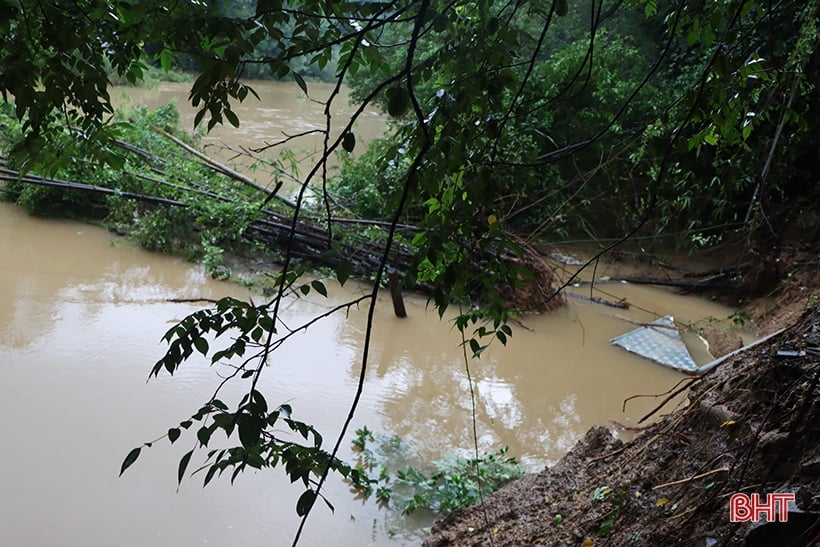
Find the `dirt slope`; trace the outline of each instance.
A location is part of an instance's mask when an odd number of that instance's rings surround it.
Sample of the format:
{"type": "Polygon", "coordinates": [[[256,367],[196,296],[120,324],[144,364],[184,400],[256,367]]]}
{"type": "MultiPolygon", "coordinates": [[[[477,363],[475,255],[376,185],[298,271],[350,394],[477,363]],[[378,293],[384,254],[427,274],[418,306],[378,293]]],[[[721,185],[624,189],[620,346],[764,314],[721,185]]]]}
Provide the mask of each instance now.
{"type": "MultiPolygon", "coordinates": [[[[594,427],[558,464],[539,473],[528,475],[490,496],[483,504],[462,510],[435,525],[424,546],[595,546],[660,545],[706,546],[738,545],[759,546],[820,546],[820,318],[820,307],[816,301],[807,307],[807,294],[802,292],[790,308],[792,325],[782,334],[727,361],[701,378],[686,379],[679,387],[689,388],[689,405],[659,420],[626,445],[614,439],[606,428],[594,427]],[[734,493],[795,492],[796,503],[791,504],[788,523],[730,523],[727,500],[734,493]]],[[[760,322],[769,314],[770,328],[778,325],[765,305],[751,313],[760,322]]]]}

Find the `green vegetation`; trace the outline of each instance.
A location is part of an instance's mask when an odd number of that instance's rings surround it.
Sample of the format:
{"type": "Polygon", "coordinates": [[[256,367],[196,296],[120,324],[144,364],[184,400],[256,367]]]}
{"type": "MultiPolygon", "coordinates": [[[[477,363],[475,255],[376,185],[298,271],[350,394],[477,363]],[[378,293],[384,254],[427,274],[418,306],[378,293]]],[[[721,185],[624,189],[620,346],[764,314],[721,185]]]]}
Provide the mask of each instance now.
{"type": "MultiPolygon", "coordinates": [[[[86,191],[66,189],[15,181],[10,182],[2,188],[2,195],[27,209],[31,214],[73,216],[86,219],[92,218],[115,231],[128,234],[141,246],[152,251],[177,254],[191,260],[202,260],[215,278],[228,278],[230,274],[222,259],[224,251],[247,255],[265,253],[264,247],[244,237],[249,227],[260,215],[259,207],[268,195],[218,174],[161,135],[155,128],[172,132],[181,140],[194,144],[190,137],[178,129],[179,113],[172,103],[153,111],[140,106],[118,117],[124,121],[113,126],[117,139],[111,142],[120,149],[116,162],[100,165],[85,141],[72,138],[70,131],[62,131],[54,140],[56,154],[42,167],[52,178],[110,189],[116,191],[106,196],[86,191]],[[185,206],[166,206],[161,203],[128,198],[129,194],[182,202],[185,206]]],[[[8,148],[21,131],[21,123],[14,118],[10,107],[3,105],[0,109],[0,124],[6,137],[0,148],[8,148]]]]}
{"type": "MultiPolygon", "coordinates": [[[[575,9],[564,19],[553,20],[557,38],[537,49],[544,15],[550,8],[537,3],[511,11],[508,26],[479,22],[462,38],[460,25],[419,38],[420,69],[412,91],[425,112],[433,112],[443,120],[431,124],[441,135],[443,153],[474,187],[475,200],[491,208],[507,228],[527,234],[527,238],[605,240],[633,230],[636,236],[655,236],[662,246],[694,247],[717,244],[728,234],[743,230],[768,239],[783,233],[790,226],[817,231],[815,206],[820,188],[810,168],[818,114],[810,107],[817,101],[816,55],[809,41],[817,37],[817,4],[787,3],[775,14],[754,3],[717,2],[707,16],[690,5],[682,11],[657,7],[654,2],[632,2],[601,16],[575,9]],[[494,44],[494,52],[482,61],[498,67],[495,73],[470,74],[471,46],[480,40],[494,44]],[[523,51],[533,55],[531,64],[520,62],[523,51]],[[589,27],[598,28],[591,41],[589,27]]],[[[350,164],[333,183],[337,193],[363,197],[347,204],[359,214],[388,216],[387,197],[394,186],[397,150],[407,150],[408,134],[399,128],[373,152],[350,164]]],[[[350,79],[356,97],[364,99],[376,85],[380,72],[356,71],[350,79]]],[[[422,193],[412,195],[402,220],[412,223],[423,219],[422,193]]],[[[409,28],[388,26],[379,44],[404,43],[409,37],[409,28]]],[[[402,48],[383,45],[392,74],[399,71],[404,60],[402,48]]],[[[388,93],[374,97],[389,112],[388,93]]],[[[451,169],[445,165],[432,167],[431,180],[443,180],[434,168],[451,169]]]]}
{"type": "Polygon", "coordinates": [[[445,516],[460,508],[475,504],[483,497],[524,474],[524,468],[512,457],[507,456],[508,446],[478,458],[469,459],[451,454],[429,464],[430,471],[411,465],[400,466],[413,458],[409,448],[400,437],[374,433],[365,427],[358,430],[352,444],[359,453],[359,460],[356,467],[362,477],[378,472],[378,477],[369,479],[355,486],[355,490],[365,497],[375,496],[379,502],[408,515],[420,509],[426,509],[439,516],[445,516]]]}
{"type": "MultiPolygon", "coordinates": [[[[71,3],[0,0],[0,91],[17,126],[3,122],[9,160],[22,172],[64,176],[103,185],[123,176],[123,194],[92,202],[69,191],[10,185],[9,190],[32,211],[49,212],[54,207],[99,207],[113,222],[137,222],[134,233],[146,247],[172,251],[198,239],[194,252],[219,276],[226,275],[219,252],[241,241],[249,225],[270,206],[249,189],[220,188],[229,201],[209,199],[197,206],[207,174],[191,162],[162,161],[151,166],[170,174],[161,189],[134,170],[140,162],[115,143],[142,121],[116,122],[108,91],[110,71],[131,84],[143,79],[149,64],[196,71],[188,100],[197,108],[196,124],[241,126],[234,107],[256,93],[246,77],[265,74],[293,81],[309,96],[305,69],[331,73],[339,84],[350,84],[363,106],[378,104],[392,120],[390,134],[329,182],[326,161],[337,151],[356,151],[355,120],[341,121],[331,115],[339,94],[328,97],[322,157],[306,173],[294,207],[286,212],[282,266],[268,300],[259,304],[227,299],[189,316],[166,333],[167,351],[151,372],[174,374],[195,351],[230,371],[225,383],[240,384],[247,396],[230,408],[215,395],[195,414],[165,435],[172,443],[196,420],[208,478],[229,469],[280,467],[303,487],[295,508],[306,519],[330,471],[358,479],[336,456],[354,415],[366,378],[374,311],[386,268],[402,253],[412,253],[404,278],[431,286],[433,303],[441,314],[454,303],[462,311],[454,322],[475,359],[492,339],[507,342],[507,320],[516,314],[505,297],[533,275],[526,266],[526,244],[538,238],[581,237],[601,241],[601,254],[636,236],[650,242],[665,234],[680,234],[684,243],[704,246],[736,232],[750,256],[799,234],[804,242],[817,243],[820,189],[815,167],[818,124],[818,2],[729,0],[658,3],[653,0],[604,3],[555,0],[509,2],[413,0],[395,2],[246,0],[236,3],[79,0],[71,3]],[[336,192],[345,209],[386,221],[382,236],[366,248],[373,292],[339,305],[315,320],[366,302],[370,306],[359,380],[345,423],[329,451],[314,428],[290,417],[290,408],[271,411],[257,386],[278,346],[314,323],[293,326],[286,318],[286,299],[298,292],[326,293],[325,285],[301,278],[310,269],[299,253],[312,244],[296,229],[305,212],[318,219],[340,283],[350,276],[352,247],[341,237],[336,192]],[[129,198],[125,191],[185,199],[188,208],[146,206],[129,198]],[[395,245],[399,221],[415,224],[411,250],[395,245]],[[213,432],[221,429],[236,446],[220,451],[206,450],[213,432]],[[316,200],[305,199],[308,185],[324,189],[316,200]],[[277,429],[285,419],[288,435],[277,429]]],[[[475,489],[446,479],[482,466],[469,462],[424,473],[404,473],[406,481],[429,486],[418,505],[426,505],[433,491],[454,489],[459,499],[475,489]]],[[[139,147],[158,137],[146,125],[133,136],[139,147]]],[[[182,457],[178,479],[182,479],[195,450],[182,457]]],[[[142,447],[129,453],[122,470],[135,462],[142,447]]],[[[170,127],[167,110],[152,123],[170,127]]],[[[492,465],[510,463],[498,452],[492,465]]]]}

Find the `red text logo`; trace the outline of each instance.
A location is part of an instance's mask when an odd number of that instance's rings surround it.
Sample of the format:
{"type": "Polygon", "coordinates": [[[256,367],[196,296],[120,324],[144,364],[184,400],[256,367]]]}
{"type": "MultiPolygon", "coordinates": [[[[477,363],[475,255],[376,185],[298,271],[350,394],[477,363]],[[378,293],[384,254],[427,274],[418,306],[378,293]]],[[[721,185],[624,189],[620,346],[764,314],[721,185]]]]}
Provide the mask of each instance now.
{"type": "Polygon", "coordinates": [[[729,501],[729,507],[730,521],[735,523],[740,522],[759,522],[762,515],[765,522],[781,521],[785,523],[788,519],[788,503],[795,500],[795,493],[771,493],[766,496],[765,501],[761,500],[758,494],[747,495],[742,493],[737,493],[732,495],[729,501]]]}

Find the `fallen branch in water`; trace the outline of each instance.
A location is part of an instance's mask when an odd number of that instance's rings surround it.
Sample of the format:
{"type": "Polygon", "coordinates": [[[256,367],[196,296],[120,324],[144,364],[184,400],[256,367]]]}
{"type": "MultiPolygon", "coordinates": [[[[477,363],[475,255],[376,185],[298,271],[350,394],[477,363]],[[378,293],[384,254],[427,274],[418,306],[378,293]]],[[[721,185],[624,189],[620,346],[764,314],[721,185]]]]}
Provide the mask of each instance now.
{"type": "Polygon", "coordinates": [[[677,326],[642,322],[638,322],[617,314],[614,314],[614,317],[623,320],[632,324],[636,326],[642,327],[653,328],[661,328],[675,331],[679,330],[677,326]]]}
{"type": "Polygon", "coordinates": [[[612,277],[609,281],[652,285],[674,287],[684,289],[702,290],[713,289],[731,289],[735,287],[725,283],[716,283],[714,282],[727,276],[726,272],[696,281],[691,281],[667,279],[639,277],[612,277]]]}
{"type": "Polygon", "coordinates": [[[566,295],[574,298],[584,300],[603,305],[620,309],[629,309],[630,305],[625,298],[617,301],[608,300],[600,297],[590,296],[572,292],[566,291],[566,295]]]}

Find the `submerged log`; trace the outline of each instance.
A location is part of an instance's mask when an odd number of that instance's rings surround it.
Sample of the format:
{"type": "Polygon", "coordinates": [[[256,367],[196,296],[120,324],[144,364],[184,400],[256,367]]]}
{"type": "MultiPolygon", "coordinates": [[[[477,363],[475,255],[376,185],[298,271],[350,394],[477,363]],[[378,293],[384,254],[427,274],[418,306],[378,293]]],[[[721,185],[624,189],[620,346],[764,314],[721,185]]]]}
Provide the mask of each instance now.
{"type": "Polygon", "coordinates": [[[726,272],[716,275],[695,281],[640,277],[613,277],[610,281],[663,286],[674,287],[683,289],[698,290],[723,289],[731,289],[732,285],[717,282],[727,276],[726,272]]]}
{"type": "Polygon", "coordinates": [[[609,300],[599,297],[585,295],[567,291],[566,294],[571,297],[596,303],[619,309],[630,309],[630,304],[624,299],[616,301],[609,300]]]}
{"type": "Polygon", "coordinates": [[[398,317],[403,318],[407,316],[406,310],[404,304],[401,289],[401,281],[395,268],[391,267],[387,269],[387,273],[393,306],[395,315],[398,317]]]}

